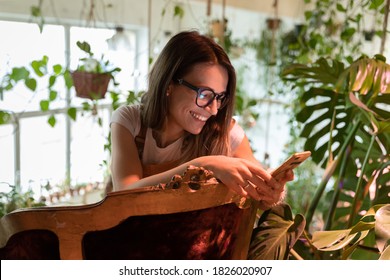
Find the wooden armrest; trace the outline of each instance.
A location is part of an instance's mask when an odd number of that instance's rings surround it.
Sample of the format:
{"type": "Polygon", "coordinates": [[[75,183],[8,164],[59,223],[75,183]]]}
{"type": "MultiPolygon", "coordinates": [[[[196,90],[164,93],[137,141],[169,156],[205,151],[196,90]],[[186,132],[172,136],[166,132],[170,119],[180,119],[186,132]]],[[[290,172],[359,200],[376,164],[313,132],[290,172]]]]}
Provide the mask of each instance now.
{"type": "Polygon", "coordinates": [[[17,210],[4,216],[0,221],[0,259],[34,258],[89,259],[114,259],[149,258],[154,259],[161,258],[170,259],[225,258],[242,259],[246,257],[258,202],[238,196],[216,180],[189,180],[186,176],[196,179],[195,173],[204,171],[203,169],[191,169],[181,178],[175,178],[167,185],[152,186],[143,189],[122,191],[109,193],[102,201],[94,204],[79,206],[42,207],[17,210]],[[44,236],[41,241],[35,241],[40,234],[44,236]],[[200,244],[205,244],[204,248],[197,248],[200,244]],[[33,253],[27,246],[35,248],[33,253]],[[52,250],[44,255],[45,250],[52,250]]]}

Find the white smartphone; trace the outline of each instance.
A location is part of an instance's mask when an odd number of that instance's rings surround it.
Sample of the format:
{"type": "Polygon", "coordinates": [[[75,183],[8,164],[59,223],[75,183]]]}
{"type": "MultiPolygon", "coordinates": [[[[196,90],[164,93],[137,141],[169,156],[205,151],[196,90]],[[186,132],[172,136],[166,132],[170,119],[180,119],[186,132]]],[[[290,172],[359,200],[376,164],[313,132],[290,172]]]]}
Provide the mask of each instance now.
{"type": "Polygon", "coordinates": [[[281,173],[289,169],[293,169],[297,167],[304,161],[308,158],[310,157],[311,153],[310,151],[304,151],[302,152],[298,152],[293,154],[276,169],[271,172],[271,175],[274,177],[278,176],[281,173]]]}

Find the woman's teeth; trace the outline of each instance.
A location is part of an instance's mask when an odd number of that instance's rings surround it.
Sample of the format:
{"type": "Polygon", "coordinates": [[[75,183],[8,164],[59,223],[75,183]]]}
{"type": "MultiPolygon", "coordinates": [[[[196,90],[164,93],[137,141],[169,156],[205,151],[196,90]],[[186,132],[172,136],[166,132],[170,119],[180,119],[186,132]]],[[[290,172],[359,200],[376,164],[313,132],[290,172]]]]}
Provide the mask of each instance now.
{"type": "Polygon", "coordinates": [[[200,121],[204,121],[203,122],[207,121],[208,118],[194,113],[195,112],[191,112],[191,115],[195,118],[200,121]]]}

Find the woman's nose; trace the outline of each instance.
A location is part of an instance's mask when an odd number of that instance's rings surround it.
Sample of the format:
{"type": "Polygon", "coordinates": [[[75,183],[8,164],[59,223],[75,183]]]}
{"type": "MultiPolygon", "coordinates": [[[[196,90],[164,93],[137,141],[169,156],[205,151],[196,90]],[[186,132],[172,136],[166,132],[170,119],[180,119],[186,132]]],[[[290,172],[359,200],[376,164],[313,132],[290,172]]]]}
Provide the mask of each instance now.
{"type": "Polygon", "coordinates": [[[218,112],[218,100],[214,99],[206,108],[208,108],[211,114],[215,116],[218,112]]]}

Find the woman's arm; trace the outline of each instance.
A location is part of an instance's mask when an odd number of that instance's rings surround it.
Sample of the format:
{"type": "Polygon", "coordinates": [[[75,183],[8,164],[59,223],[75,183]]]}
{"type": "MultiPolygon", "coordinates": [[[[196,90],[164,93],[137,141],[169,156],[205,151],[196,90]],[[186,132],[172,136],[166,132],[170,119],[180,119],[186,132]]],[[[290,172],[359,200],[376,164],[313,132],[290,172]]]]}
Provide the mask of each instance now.
{"type": "Polygon", "coordinates": [[[184,172],[191,163],[186,163],[165,172],[143,178],[143,171],[141,161],[139,157],[137,147],[135,143],[134,137],[126,128],[121,125],[116,123],[111,123],[111,142],[112,146],[111,155],[111,173],[114,191],[126,189],[133,189],[156,185],[160,183],[168,183],[175,174],[183,174],[184,172]]]}
{"type": "Polygon", "coordinates": [[[111,123],[111,173],[114,190],[115,191],[123,189],[123,187],[131,184],[141,179],[143,174],[141,162],[138,155],[138,151],[135,143],[133,135],[127,129],[121,125],[116,123],[111,123]]]}
{"type": "Polygon", "coordinates": [[[285,181],[277,181],[266,171],[254,157],[247,138],[245,137],[235,152],[234,157],[222,156],[206,156],[197,158],[164,172],[144,178],[142,178],[142,168],[134,138],[128,130],[121,125],[113,123],[111,126],[112,148],[112,157],[111,168],[113,180],[114,190],[133,189],[156,185],[160,183],[168,183],[175,174],[183,174],[189,165],[205,168],[213,172],[215,176],[227,186],[242,196],[252,197],[257,200],[261,200],[273,202],[279,200],[284,188],[285,181]]]}
{"type": "Polygon", "coordinates": [[[156,185],[160,183],[168,183],[174,175],[183,174],[189,165],[199,166],[197,167],[206,166],[208,162],[213,161],[218,165],[224,165],[226,161],[220,161],[216,158],[210,157],[206,157],[198,158],[178,166],[165,172],[143,178],[143,173],[141,161],[139,158],[137,147],[135,143],[133,135],[124,127],[122,125],[115,123],[111,123],[111,141],[112,145],[111,156],[111,174],[113,183],[114,191],[126,189],[133,189],[156,185]]]}

